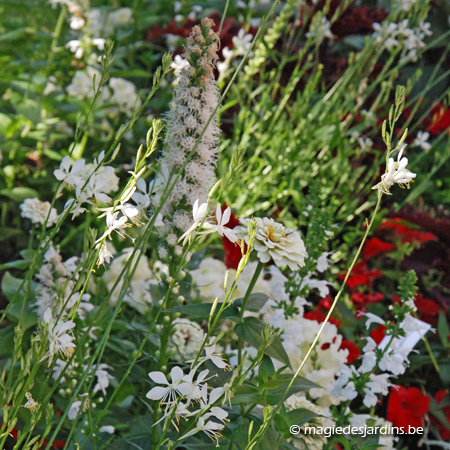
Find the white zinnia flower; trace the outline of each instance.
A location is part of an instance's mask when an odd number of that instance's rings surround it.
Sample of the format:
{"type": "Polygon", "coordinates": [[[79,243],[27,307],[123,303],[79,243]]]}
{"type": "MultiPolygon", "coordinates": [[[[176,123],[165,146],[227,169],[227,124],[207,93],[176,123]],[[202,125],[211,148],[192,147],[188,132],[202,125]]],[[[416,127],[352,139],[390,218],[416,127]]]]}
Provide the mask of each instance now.
{"type": "MultiPolygon", "coordinates": [[[[305,246],[301,238],[299,233],[287,228],[270,218],[256,218],[257,226],[255,243],[254,247],[261,262],[266,263],[272,258],[278,267],[283,267],[288,266],[293,271],[305,265],[305,260],[308,256],[305,246]]],[[[248,225],[249,219],[240,219],[242,226],[234,228],[236,232],[242,235],[248,245],[248,225]]]]}
{"type": "Polygon", "coordinates": [[[27,198],[20,206],[21,211],[21,216],[25,218],[29,219],[35,224],[44,224],[48,215],[47,228],[51,226],[57,222],[58,216],[56,209],[51,207],[51,204],[48,202],[43,202],[36,198],[27,198]]]}
{"type": "Polygon", "coordinates": [[[416,174],[409,171],[406,167],[408,160],[406,157],[402,157],[406,144],[404,144],[399,151],[396,163],[393,158],[389,158],[388,165],[386,173],[382,175],[382,181],[376,185],[371,188],[376,189],[386,194],[390,195],[389,189],[395,183],[399,184],[402,188],[404,184],[409,188],[409,183],[413,181],[416,176],[416,174]]]}

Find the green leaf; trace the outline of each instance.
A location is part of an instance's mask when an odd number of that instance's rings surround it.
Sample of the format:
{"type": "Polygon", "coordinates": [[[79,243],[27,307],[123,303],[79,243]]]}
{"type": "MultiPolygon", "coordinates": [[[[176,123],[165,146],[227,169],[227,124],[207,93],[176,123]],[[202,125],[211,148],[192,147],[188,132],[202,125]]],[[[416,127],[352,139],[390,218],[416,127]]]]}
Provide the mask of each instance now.
{"type": "Polygon", "coordinates": [[[448,337],[450,333],[450,331],[448,323],[444,313],[441,311],[439,315],[438,322],[438,333],[442,343],[444,347],[448,347],[448,337]]]}
{"type": "Polygon", "coordinates": [[[265,404],[264,398],[259,391],[257,386],[249,383],[245,383],[238,388],[234,395],[231,399],[231,404],[238,404],[242,403],[247,404],[257,403],[258,404],[265,404]]]}
{"type": "MultiPolygon", "coordinates": [[[[262,293],[252,293],[249,297],[246,306],[245,310],[248,311],[255,312],[259,312],[261,309],[266,303],[269,298],[270,297],[266,294],[262,293]]],[[[239,298],[234,301],[233,304],[239,307],[241,307],[243,298],[239,298]]]]}
{"type": "Polygon", "coordinates": [[[39,198],[39,193],[35,190],[28,187],[15,187],[11,189],[4,189],[0,190],[0,194],[9,198],[17,202],[22,202],[28,198],[39,198]]]}
{"type": "MultiPolygon", "coordinates": [[[[263,345],[262,333],[267,325],[260,319],[253,317],[247,317],[235,327],[235,332],[237,336],[257,349],[258,349],[263,345]]],[[[281,338],[276,335],[273,341],[264,351],[264,353],[280,361],[291,368],[289,358],[282,344],[281,338]]]]}
{"type": "Polygon", "coordinates": [[[190,271],[193,270],[197,269],[200,265],[205,256],[206,249],[203,249],[199,251],[194,253],[191,257],[190,261],[186,264],[185,268],[190,271]]]}
{"type": "Polygon", "coordinates": [[[289,425],[296,425],[301,426],[306,423],[318,416],[318,414],[311,411],[305,408],[299,408],[288,412],[287,415],[287,421],[289,425]]]}
{"type": "MultiPolygon", "coordinates": [[[[212,304],[190,304],[178,306],[167,311],[168,312],[178,312],[186,316],[190,316],[201,319],[205,319],[209,318],[212,304]]],[[[221,313],[221,318],[231,318],[231,319],[239,317],[239,311],[237,307],[231,304],[221,313]]],[[[218,313],[223,303],[218,303],[215,311],[214,316],[218,313]]]]}
{"type": "MultiPolygon", "coordinates": [[[[280,399],[285,393],[292,379],[292,374],[281,374],[277,380],[271,380],[265,383],[261,386],[261,390],[266,391],[265,398],[270,405],[274,405],[279,403],[280,399]]],[[[286,399],[296,393],[314,388],[322,388],[319,385],[301,376],[297,376],[287,394],[285,397],[286,399]]]]}
{"type": "MultiPolygon", "coordinates": [[[[3,296],[4,295],[11,303],[23,280],[14,277],[8,272],[6,272],[2,280],[1,287],[3,296]]],[[[21,290],[21,295],[25,294],[24,286],[21,290]]]]}
{"type": "Polygon", "coordinates": [[[289,425],[285,417],[280,414],[276,414],[274,418],[274,422],[277,430],[281,433],[282,433],[284,437],[288,437],[291,436],[289,425]]]}

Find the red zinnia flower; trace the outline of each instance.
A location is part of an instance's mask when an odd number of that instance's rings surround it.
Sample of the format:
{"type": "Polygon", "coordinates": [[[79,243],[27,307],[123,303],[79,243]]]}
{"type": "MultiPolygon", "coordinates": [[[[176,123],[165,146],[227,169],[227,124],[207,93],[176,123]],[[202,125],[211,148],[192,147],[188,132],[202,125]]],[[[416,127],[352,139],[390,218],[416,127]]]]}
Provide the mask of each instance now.
{"type": "Polygon", "coordinates": [[[394,424],[392,425],[396,427],[401,427],[405,430],[408,430],[408,427],[423,427],[424,421],[424,416],[429,410],[430,398],[422,393],[418,388],[414,387],[408,389],[401,386],[394,386],[389,396],[386,419],[394,424]]]}

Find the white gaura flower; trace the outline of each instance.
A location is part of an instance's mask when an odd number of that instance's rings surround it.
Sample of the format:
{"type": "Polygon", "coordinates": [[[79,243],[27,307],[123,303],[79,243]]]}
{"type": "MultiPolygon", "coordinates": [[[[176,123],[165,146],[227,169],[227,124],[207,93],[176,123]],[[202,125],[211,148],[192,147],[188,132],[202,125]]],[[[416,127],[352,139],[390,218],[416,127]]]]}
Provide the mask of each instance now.
{"type": "Polygon", "coordinates": [[[58,180],[63,182],[73,187],[85,184],[84,183],[80,175],[84,172],[85,160],[83,159],[76,160],[73,164],[70,171],[71,161],[70,156],[65,156],[60,164],[60,168],[54,171],[54,175],[58,180]]]}
{"type": "MultiPolygon", "coordinates": [[[[255,218],[257,223],[256,238],[254,246],[259,259],[263,263],[267,263],[272,259],[278,267],[283,267],[288,266],[293,271],[305,265],[305,260],[308,256],[305,246],[298,232],[285,227],[281,224],[276,222],[270,218],[255,218]]],[[[239,236],[241,234],[248,245],[248,225],[249,219],[240,219],[242,226],[236,227],[235,230],[239,236]]]]}
{"type": "Polygon", "coordinates": [[[193,213],[192,213],[194,221],[193,225],[178,239],[183,241],[183,246],[190,240],[192,235],[195,231],[203,222],[206,216],[208,207],[207,203],[202,203],[204,204],[199,205],[199,199],[197,199],[194,204],[193,209],[193,213]]]}
{"type": "Polygon", "coordinates": [[[421,147],[425,152],[428,152],[431,148],[432,146],[428,141],[430,134],[429,132],[425,132],[419,131],[412,145],[415,146],[421,147]]]}
{"type": "MultiPolygon", "coordinates": [[[[76,346],[73,342],[74,337],[71,330],[75,327],[75,323],[72,321],[59,321],[54,325],[51,311],[49,307],[44,314],[44,322],[48,323],[48,332],[49,350],[40,361],[48,358],[49,362],[48,366],[50,366],[55,355],[59,354],[63,357],[70,358],[72,355],[76,346]]],[[[40,340],[39,336],[37,340],[40,340]]]]}
{"type": "Polygon", "coordinates": [[[210,421],[206,422],[207,414],[202,417],[199,417],[195,428],[190,431],[180,438],[184,439],[195,434],[200,431],[202,431],[209,437],[213,440],[216,440],[218,446],[218,438],[222,436],[220,432],[224,429],[224,425],[216,422],[210,421]]]}
{"type": "Polygon", "coordinates": [[[24,405],[25,408],[29,409],[32,413],[36,412],[39,407],[39,403],[34,400],[30,392],[26,392],[25,395],[27,399],[27,401],[24,405]]]}
{"type": "Polygon", "coordinates": [[[97,246],[102,242],[104,238],[109,237],[111,240],[111,232],[116,231],[120,236],[124,237],[119,230],[126,228],[131,226],[131,223],[127,223],[128,217],[124,215],[117,219],[117,217],[120,211],[117,211],[111,215],[111,211],[106,213],[106,223],[108,228],[102,236],[96,241],[97,246]]]}
{"type": "Polygon", "coordinates": [[[403,187],[405,184],[409,189],[409,185],[413,180],[416,176],[416,174],[409,171],[406,167],[408,160],[406,157],[402,157],[406,144],[404,144],[399,151],[396,163],[393,158],[389,158],[388,165],[386,172],[381,178],[381,182],[371,188],[376,189],[386,194],[391,195],[389,191],[390,187],[396,183],[403,187]]]}
{"type": "Polygon", "coordinates": [[[148,375],[155,383],[165,385],[165,387],[159,386],[152,388],[146,395],[146,397],[152,400],[160,400],[160,404],[165,404],[169,406],[176,401],[178,396],[187,396],[192,392],[193,388],[192,383],[186,382],[186,377],[183,372],[183,370],[178,366],[174,366],[171,371],[171,383],[168,382],[166,377],[163,372],[158,371],[150,372],[148,375]]]}
{"type": "Polygon", "coordinates": [[[227,363],[224,360],[221,353],[213,353],[215,352],[216,344],[212,344],[213,338],[210,339],[210,344],[204,349],[206,357],[202,360],[204,361],[209,360],[217,367],[221,369],[230,370],[231,370],[231,366],[227,363]]]}
{"type": "Polygon", "coordinates": [[[110,259],[113,257],[106,244],[106,242],[102,242],[102,243],[97,244],[96,249],[100,244],[100,251],[98,257],[97,265],[99,266],[105,263],[105,260],[108,264],[110,263],[110,259]]]}
{"type": "Polygon", "coordinates": [[[224,226],[230,221],[231,215],[231,208],[229,207],[225,210],[223,215],[220,203],[218,203],[216,209],[216,215],[217,225],[212,225],[212,229],[215,229],[222,237],[225,236],[233,243],[236,243],[239,239],[235,231],[230,229],[224,226]]]}

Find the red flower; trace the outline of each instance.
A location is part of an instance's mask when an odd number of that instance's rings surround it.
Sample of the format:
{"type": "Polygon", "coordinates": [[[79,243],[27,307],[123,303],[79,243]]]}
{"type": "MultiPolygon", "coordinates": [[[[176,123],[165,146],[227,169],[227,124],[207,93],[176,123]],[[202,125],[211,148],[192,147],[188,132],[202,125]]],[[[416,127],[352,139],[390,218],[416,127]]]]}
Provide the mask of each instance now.
{"type": "Polygon", "coordinates": [[[386,253],[390,252],[396,248],[396,244],[392,243],[385,242],[376,237],[375,237],[368,240],[365,245],[362,251],[363,258],[366,260],[376,256],[382,253],[386,253]]]}
{"type": "Polygon", "coordinates": [[[394,427],[401,427],[407,431],[409,426],[417,428],[418,427],[423,427],[424,421],[424,416],[429,410],[430,397],[422,394],[418,388],[414,387],[408,389],[401,386],[394,386],[389,396],[386,419],[391,422],[392,422],[394,427]]]}
{"type": "MultiPolygon", "coordinates": [[[[304,315],[303,317],[309,320],[314,320],[320,323],[324,322],[325,318],[325,314],[324,316],[320,311],[316,310],[315,311],[311,311],[305,314],[304,315]]],[[[333,324],[337,327],[339,327],[341,322],[337,319],[332,317],[328,320],[328,322],[333,324]]]]}
{"type": "Polygon", "coordinates": [[[394,217],[396,218],[391,218],[382,223],[378,229],[379,230],[387,229],[390,230],[394,230],[395,236],[401,240],[401,242],[406,242],[410,243],[417,242],[421,243],[426,242],[430,240],[437,240],[437,237],[432,233],[419,230],[415,230],[408,226],[403,223],[405,223],[402,218],[394,217]]]}
{"type": "Polygon", "coordinates": [[[385,336],[385,330],[388,328],[380,323],[377,328],[371,331],[370,334],[371,338],[379,345],[385,336]]]}
{"type": "Polygon", "coordinates": [[[432,116],[431,123],[426,129],[432,134],[438,134],[442,132],[447,130],[450,126],[450,109],[445,108],[445,106],[440,103],[438,103],[432,108],[431,112],[432,116]]]}
{"type": "MultiPolygon", "coordinates": [[[[357,286],[362,285],[372,287],[373,280],[382,276],[382,272],[379,270],[370,270],[366,262],[362,261],[355,265],[351,274],[347,281],[347,285],[350,289],[354,289],[357,286]]],[[[338,276],[342,281],[345,277],[345,273],[338,276]]]]}
{"type": "Polygon", "coordinates": [[[415,304],[417,308],[419,317],[422,320],[430,324],[434,324],[440,311],[440,306],[434,301],[430,299],[425,299],[419,294],[415,294],[415,304]]]}
{"type": "Polygon", "coordinates": [[[360,355],[360,351],[358,347],[353,342],[345,340],[343,340],[341,344],[340,349],[346,349],[350,352],[349,353],[347,357],[347,364],[349,364],[355,361],[360,355]]]}
{"type": "MultiPolygon", "coordinates": [[[[450,437],[450,432],[447,427],[446,427],[438,420],[435,417],[431,417],[431,421],[436,427],[443,441],[449,441],[450,437]]],[[[440,390],[435,395],[435,400],[439,405],[448,393],[449,392],[445,390],[440,390]]],[[[442,407],[442,412],[444,413],[446,418],[450,426],[450,406],[442,407]]]]}
{"type": "Polygon", "coordinates": [[[373,303],[376,303],[380,301],[384,298],[384,294],[378,293],[369,292],[371,293],[356,292],[351,295],[351,299],[354,305],[357,310],[365,311],[365,305],[373,303]]]}

